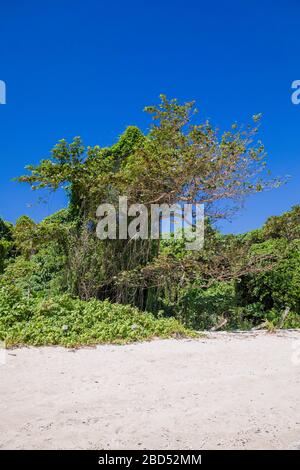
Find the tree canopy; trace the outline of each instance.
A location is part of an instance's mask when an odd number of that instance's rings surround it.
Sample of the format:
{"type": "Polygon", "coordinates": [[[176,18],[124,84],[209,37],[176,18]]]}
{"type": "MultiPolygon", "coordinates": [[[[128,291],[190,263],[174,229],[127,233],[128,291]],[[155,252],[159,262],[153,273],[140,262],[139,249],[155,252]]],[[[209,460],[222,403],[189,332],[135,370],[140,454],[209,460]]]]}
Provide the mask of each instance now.
{"type": "Polygon", "coordinates": [[[120,195],[126,195],[130,203],[173,203],[179,201],[205,203],[207,216],[213,220],[226,217],[238,209],[245,196],[280,184],[279,180],[271,180],[266,170],[266,155],[263,144],[257,138],[260,115],[252,116],[253,125],[239,126],[235,123],[230,128],[222,133],[208,121],[200,124],[192,123],[196,113],[194,102],[179,104],[175,99],[169,100],[162,94],[160,105],[146,107],[145,111],[153,116],[153,123],[146,136],[137,127],[128,127],[117,143],[110,148],[90,147],[85,148],[80,138],[76,137],[70,144],[63,140],[56,144],[51,153],[51,158],[42,160],[39,165],[28,165],[29,174],[19,177],[18,181],[29,183],[33,189],[46,188],[53,190],[63,187],[69,194],[72,207],[81,217],[94,217],[96,208],[100,203],[114,201],[120,195]]]}

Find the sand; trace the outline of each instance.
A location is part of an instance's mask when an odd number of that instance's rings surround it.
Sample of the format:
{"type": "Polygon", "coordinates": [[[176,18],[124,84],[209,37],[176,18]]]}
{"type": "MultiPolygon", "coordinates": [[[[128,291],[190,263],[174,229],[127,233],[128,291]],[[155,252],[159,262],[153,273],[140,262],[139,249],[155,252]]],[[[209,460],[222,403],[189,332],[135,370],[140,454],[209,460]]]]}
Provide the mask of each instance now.
{"type": "Polygon", "coordinates": [[[264,332],[233,334],[215,333],[198,340],[158,340],[147,343],[122,346],[105,345],[94,348],[71,350],[56,347],[15,349],[7,351],[5,364],[0,365],[0,449],[238,449],[300,449],[300,331],[285,331],[274,334],[264,332]]]}

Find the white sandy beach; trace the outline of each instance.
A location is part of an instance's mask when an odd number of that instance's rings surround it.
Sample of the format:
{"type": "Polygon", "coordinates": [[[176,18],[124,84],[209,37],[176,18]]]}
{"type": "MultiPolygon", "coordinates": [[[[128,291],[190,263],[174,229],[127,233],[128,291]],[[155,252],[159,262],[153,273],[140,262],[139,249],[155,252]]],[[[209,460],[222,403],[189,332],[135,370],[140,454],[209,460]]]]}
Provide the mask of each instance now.
{"type": "Polygon", "coordinates": [[[274,334],[264,332],[232,334],[215,333],[198,340],[158,340],[147,343],[122,346],[103,346],[73,350],[58,348],[23,348],[6,351],[6,364],[0,366],[0,449],[236,449],[285,449],[300,448],[300,331],[284,331],[274,334]]]}

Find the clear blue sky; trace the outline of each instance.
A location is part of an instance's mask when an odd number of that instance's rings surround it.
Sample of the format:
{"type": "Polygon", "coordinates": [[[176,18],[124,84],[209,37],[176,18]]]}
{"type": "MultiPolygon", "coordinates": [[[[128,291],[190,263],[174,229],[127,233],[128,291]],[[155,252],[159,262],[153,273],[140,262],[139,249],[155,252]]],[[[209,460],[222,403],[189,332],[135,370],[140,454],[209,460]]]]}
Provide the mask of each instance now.
{"type": "Polygon", "coordinates": [[[144,105],[156,103],[160,93],[183,100],[196,99],[201,118],[211,117],[213,123],[223,128],[236,120],[246,122],[253,114],[261,112],[264,116],[261,137],[266,146],[273,175],[292,175],[291,181],[281,189],[251,197],[241,214],[230,224],[222,224],[225,231],[241,232],[258,227],[272,214],[279,214],[300,202],[300,105],[296,106],[291,103],[291,82],[300,78],[299,42],[300,18],[300,0],[220,1],[185,0],[159,1],[43,0],[1,2],[0,61],[0,80],[5,80],[7,87],[7,104],[0,106],[0,154],[1,158],[0,215],[11,222],[24,213],[38,221],[64,205],[63,195],[51,196],[46,204],[36,204],[38,195],[25,186],[10,182],[12,178],[23,173],[24,164],[37,162],[48,155],[49,151],[59,139],[81,135],[86,145],[111,145],[128,124],[138,125],[145,131],[149,123],[149,117],[142,112],[144,105]]]}

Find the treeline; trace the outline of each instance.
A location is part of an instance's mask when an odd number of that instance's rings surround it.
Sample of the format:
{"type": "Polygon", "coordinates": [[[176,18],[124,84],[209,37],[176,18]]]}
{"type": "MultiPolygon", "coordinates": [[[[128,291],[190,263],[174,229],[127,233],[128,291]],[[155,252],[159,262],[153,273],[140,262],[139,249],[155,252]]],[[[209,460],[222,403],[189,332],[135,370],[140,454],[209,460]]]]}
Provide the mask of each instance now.
{"type": "Polygon", "coordinates": [[[186,328],[200,330],[214,328],[299,327],[300,303],[300,272],[299,268],[300,218],[299,205],[279,217],[271,217],[261,229],[242,235],[222,235],[215,227],[216,222],[237,212],[247,195],[280,185],[281,181],[270,178],[263,145],[257,138],[260,116],[253,116],[253,125],[239,126],[235,123],[223,134],[208,122],[193,125],[194,103],[179,104],[162,96],[160,105],[145,108],[155,118],[147,135],[135,127],[130,126],[111,148],[84,147],[79,137],[69,144],[63,139],[53,149],[50,157],[27,167],[27,174],[18,178],[21,183],[29,183],[33,190],[47,188],[52,191],[63,188],[69,196],[69,206],[37,224],[27,216],[20,217],[14,226],[0,219],[0,339],[9,339],[10,343],[31,342],[42,344],[111,341],[127,340],[150,337],[154,335],[191,334],[186,328]],[[96,235],[96,208],[103,202],[118,206],[118,198],[127,195],[128,205],[142,203],[148,208],[152,203],[173,204],[179,201],[205,204],[205,245],[201,251],[186,251],[184,239],[156,240],[99,240],[96,235]],[[108,313],[107,301],[112,305],[112,318],[108,313]],[[135,318],[144,314],[142,325],[135,318]]]}
{"type": "MultiPolygon", "coordinates": [[[[207,224],[204,249],[199,252],[186,252],[184,240],[173,239],[161,241],[160,252],[150,261],[130,271],[121,271],[110,283],[117,283],[116,290],[124,289],[124,300],[120,298],[121,303],[130,304],[153,313],[158,318],[173,317],[181,321],[185,326],[198,330],[214,328],[220,325],[224,328],[250,328],[262,325],[269,327],[300,327],[300,206],[294,206],[292,210],[280,216],[269,218],[262,228],[240,235],[224,235],[207,224]],[[288,307],[289,312],[280,323],[288,307]]],[[[39,224],[24,216],[18,219],[15,225],[0,220],[0,254],[1,272],[0,283],[2,295],[15,295],[19,302],[22,297],[29,299],[49,299],[67,294],[74,298],[80,298],[85,301],[93,299],[116,301],[111,295],[115,292],[113,286],[109,291],[105,275],[101,270],[103,245],[87,228],[80,229],[72,222],[69,210],[65,209],[47,218],[39,224]],[[68,256],[74,256],[73,247],[79,251],[77,259],[70,260],[68,256]],[[79,285],[86,286],[82,290],[83,295],[78,295],[79,285]],[[78,230],[84,233],[79,237],[78,230]]]]}

